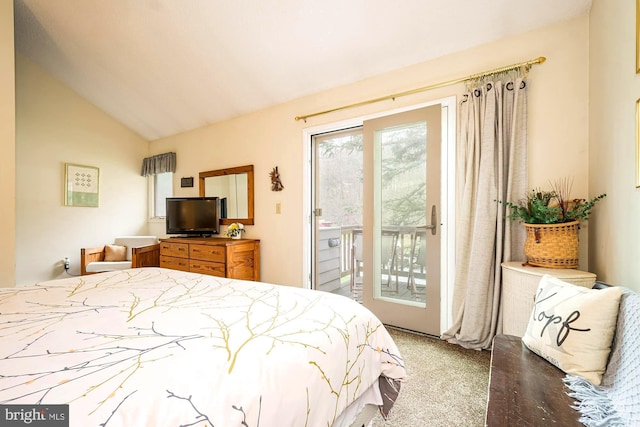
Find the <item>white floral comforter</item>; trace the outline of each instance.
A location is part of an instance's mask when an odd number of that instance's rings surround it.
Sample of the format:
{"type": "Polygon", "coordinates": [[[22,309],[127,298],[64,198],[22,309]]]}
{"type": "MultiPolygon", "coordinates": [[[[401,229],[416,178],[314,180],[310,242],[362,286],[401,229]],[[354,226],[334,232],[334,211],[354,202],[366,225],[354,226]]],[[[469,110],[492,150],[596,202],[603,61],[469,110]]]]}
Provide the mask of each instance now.
{"type": "Polygon", "coordinates": [[[331,426],[345,408],[382,377],[401,380],[405,377],[403,361],[393,341],[379,320],[363,307],[347,298],[320,292],[260,283],[225,279],[158,268],[143,268],[44,282],[34,286],[0,289],[0,404],[69,404],[71,426],[288,426],[294,427],[331,426]]]}

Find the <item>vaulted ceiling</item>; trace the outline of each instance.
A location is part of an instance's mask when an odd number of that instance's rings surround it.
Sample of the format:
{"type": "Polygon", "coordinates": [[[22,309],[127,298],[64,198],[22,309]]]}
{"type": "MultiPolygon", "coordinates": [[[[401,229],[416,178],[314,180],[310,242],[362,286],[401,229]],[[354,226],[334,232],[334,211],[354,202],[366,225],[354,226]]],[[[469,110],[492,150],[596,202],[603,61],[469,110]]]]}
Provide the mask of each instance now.
{"type": "Polygon", "coordinates": [[[592,0],[321,0],[14,0],[16,44],[18,50],[88,100],[148,140],[161,138],[375,75],[588,13],[592,0]]]}

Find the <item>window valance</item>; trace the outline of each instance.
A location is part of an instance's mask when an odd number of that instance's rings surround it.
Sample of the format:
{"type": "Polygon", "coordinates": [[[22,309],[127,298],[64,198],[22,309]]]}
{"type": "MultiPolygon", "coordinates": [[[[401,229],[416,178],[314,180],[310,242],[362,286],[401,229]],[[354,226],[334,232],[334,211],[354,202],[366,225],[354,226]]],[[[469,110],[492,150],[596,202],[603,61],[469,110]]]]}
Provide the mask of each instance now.
{"type": "Polygon", "coordinates": [[[176,168],[176,153],[171,152],[148,157],[143,159],[141,174],[142,176],[146,176],[158,174],[168,172],[175,172],[176,168]]]}

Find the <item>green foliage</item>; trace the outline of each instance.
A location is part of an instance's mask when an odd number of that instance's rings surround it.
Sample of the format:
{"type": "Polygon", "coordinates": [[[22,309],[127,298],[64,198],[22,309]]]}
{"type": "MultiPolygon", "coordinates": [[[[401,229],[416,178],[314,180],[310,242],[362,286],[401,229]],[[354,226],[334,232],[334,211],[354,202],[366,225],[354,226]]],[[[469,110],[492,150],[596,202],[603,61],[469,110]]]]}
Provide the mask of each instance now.
{"type": "Polygon", "coordinates": [[[551,224],[568,222],[578,220],[587,221],[595,204],[606,196],[606,194],[599,195],[588,201],[581,199],[575,199],[567,202],[567,198],[555,191],[543,191],[539,189],[533,189],[529,195],[524,199],[515,204],[511,202],[499,202],[510,208],[510,212],[506,217],[512,220],[519,220],[525,223],[534,224],[551,224]]]}
{"type": "Polygon", "coordinates": [[[382,206],[381,213],[382,223],[388,225],[413,225],[426,223],[426,200],[427,196],[426,179],[426,126],[417,124],[411,126],[385,130],[380,142],[381,170],[381,187],[380,201],[382,206]]]}
{"type": "Polygon", "coordinates": [[[581,202],[574,205],[573,209],[568,210],[565,215],[566,221],[581,220],[588,220],[595,203],[604,198],[607,194],[602,194],[595,197],[589,201],[582,200],[581,202]]]}

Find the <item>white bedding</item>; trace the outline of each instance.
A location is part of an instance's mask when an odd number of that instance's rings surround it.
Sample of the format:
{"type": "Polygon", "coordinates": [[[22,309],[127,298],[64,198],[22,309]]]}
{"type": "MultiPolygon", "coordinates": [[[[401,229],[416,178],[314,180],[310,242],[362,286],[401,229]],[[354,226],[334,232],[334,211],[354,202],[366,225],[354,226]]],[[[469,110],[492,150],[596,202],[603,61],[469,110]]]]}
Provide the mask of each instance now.
{"type": "MultiPolygon", "coordinates": [[[[406,375],[399,351],[382,324],[367,309],[347,298],[326,293],[254,282],[239,281],[158,268],[145,268],[111,272],[46,282],[31,286],[0,290],[0,404],[70,404],[70,426],[244,426],[259,427],[348,426],[356,415],[340,416],[344,410],[382,377],[402,381],[406,375]]],[[[383,404],[376,386],[359,403],[383,404]]]]}

